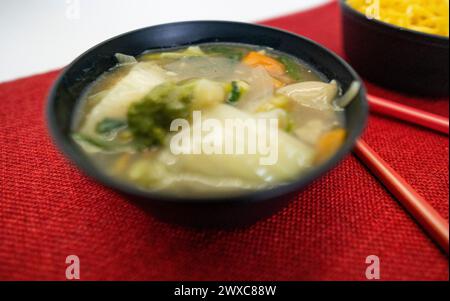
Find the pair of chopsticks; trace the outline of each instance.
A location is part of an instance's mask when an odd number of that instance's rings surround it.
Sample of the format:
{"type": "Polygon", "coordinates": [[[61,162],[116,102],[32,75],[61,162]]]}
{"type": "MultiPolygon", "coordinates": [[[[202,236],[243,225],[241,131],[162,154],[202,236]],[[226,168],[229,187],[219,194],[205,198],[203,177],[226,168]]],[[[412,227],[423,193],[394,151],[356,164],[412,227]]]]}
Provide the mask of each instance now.
{"type": "MultiPolygon", "coordinates": [[[[356,144],[354,151],[355,155],[365,164],[423,228],[440,247],[449,255],[449,223],[418,193],[386,162],[371,148],[364,141],[360,140],[356,144]]],[[[449,119],[404,105],[373,96],[369,95],[368,99],[371,111],[431,129],[449,135],[449,119]]]]}

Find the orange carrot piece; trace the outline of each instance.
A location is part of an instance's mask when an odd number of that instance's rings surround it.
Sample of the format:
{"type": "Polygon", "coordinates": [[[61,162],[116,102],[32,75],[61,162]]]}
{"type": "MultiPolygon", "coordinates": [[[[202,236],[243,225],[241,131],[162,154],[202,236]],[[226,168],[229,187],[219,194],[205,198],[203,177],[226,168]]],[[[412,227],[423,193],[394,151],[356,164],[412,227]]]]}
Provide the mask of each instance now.
{"type": "Polygon", "coordinates": [[[272,76],[280,76],[284,75],[285,71],[285,68],[283,64],[276,60],[270,57],[259,52],[251,51],[253,52],[248,53],[246,57],[245,56],[242,62],[247,65],[253,67],[261,66],[265,68],[272,76]]]}
{"type": "Polygon", "coordinates": [[[346,133],[346,129],[338,128],[326,133],[320,137],[316,147],[317,150],[316,163],[322,163],[326,161],[334,155],[339,149],[345,141],[346,133]]]}

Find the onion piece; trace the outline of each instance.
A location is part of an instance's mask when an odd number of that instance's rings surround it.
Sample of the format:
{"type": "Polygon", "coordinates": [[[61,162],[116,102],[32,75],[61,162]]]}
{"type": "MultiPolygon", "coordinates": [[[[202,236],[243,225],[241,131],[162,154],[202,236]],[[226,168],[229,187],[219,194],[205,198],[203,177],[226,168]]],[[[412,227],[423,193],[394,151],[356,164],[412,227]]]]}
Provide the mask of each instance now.
{"type": "Polygon", "coordinates": [[[353,81],[348,89],[345,94],[340,97],[335,101],[336,105],[342,108],[344,108],[348,106],[359,92],[361,88],[361,83],[357,81],[353,81]]]}
{"type": "Polygon", "coordinates": [[[115,56],[116,59],[120,65],[133,64],[137,63],[137,61],[135,57],[128,55],[127,55],[120,53],[116,53],[115,56]]]}
{"type": "Polygon", "coordinates": [[[341,110],[341,108],[337,108],[333,105],[333,101],[338,93],[338,86],[336,82],[327,83],[316,81],[310,81],[306,82],[302,82],[290,85],[280,88],[277,92],[291,98],[298,104],[307,107],[322,111],[337,110],[341,110]]]}

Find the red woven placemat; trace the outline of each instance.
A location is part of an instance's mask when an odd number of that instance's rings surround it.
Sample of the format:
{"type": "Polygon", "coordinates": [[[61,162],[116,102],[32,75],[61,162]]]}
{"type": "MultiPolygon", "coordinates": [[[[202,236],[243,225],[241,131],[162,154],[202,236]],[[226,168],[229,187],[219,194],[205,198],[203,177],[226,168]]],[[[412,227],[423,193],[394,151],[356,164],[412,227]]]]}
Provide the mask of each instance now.
{"type": "MultiPolygon", "coordinates": [[[[293,198],[289,206],[268,219],[259,222],[248,228],[232,230],[197,230],[164,223],[126,200],[117,193],[98,184],[81,173],[58,153],[47,134],[43,115],[46,93],[58,72],[51,72],[0,85],[0,279],[65,279],[65,257],[75,253],[81,260],[81,279],[201,280],[365,280],[366,256],[374,254],[381,258],[381,278],[387,280],[413,279],[448,280],[448,260],[380,184],[375,180],[355,157],[350,156],[335,169],[293,198]]],[[[364,139],[376,150],[448,219],[448,137],[379,116],[372,116],[364,139]]],[[[268,21],[263,23],[299,33],[312,38],[342,55],[339,16],[337,4],[329,4],[321,8],[268,21]]],[[[369,89],[372,93],[408,103],[427,110],[448,116],[448,99],[434,100],[415,99],[386,91],[369,84],[369,89]]]]}

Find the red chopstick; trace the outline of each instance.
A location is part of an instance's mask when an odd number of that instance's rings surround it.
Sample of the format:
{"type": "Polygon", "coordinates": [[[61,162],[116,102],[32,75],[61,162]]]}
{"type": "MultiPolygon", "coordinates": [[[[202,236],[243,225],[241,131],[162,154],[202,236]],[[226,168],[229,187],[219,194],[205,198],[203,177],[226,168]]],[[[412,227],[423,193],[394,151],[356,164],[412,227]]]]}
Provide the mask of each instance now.
{"type": "Polygon", "coordinates": [[[354,152],[360,159],[378,178],[406,209],[429,234],[436,243],[443,248],[447,255],[449,254],[449,226],[448,222],[420,195],[391,167],[372,149],[363,141],[358,140],[354,152]]]}
{"type": "Polygon", "coordinates": [[[368,100],[370,107],[371,111],[392,117],[429,128],[440,132],[449,135],[449,119],[441,116],[420,110],[414,108],[406,105],[401,104],[378,97],[372,95],[368,95],[368,100]]]}

